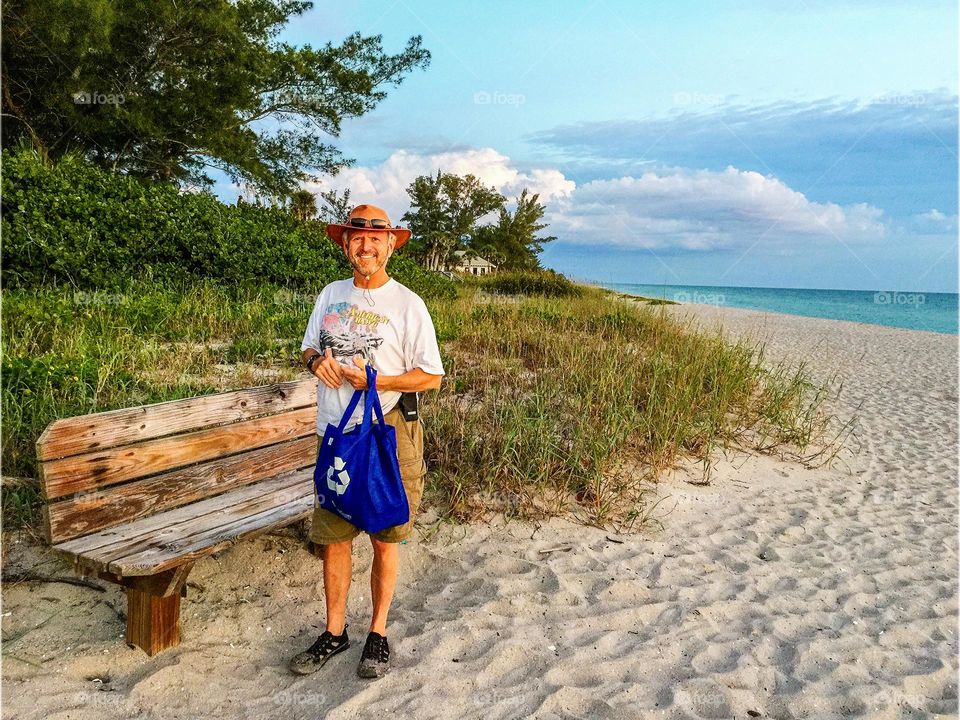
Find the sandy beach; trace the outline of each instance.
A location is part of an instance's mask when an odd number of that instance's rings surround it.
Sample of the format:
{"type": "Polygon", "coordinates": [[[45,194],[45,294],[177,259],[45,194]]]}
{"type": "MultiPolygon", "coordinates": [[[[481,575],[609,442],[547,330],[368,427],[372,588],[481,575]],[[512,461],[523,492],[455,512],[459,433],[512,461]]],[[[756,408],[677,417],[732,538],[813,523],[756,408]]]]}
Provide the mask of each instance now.
{"type": "MultiPolygon", "coordinates": [[[[711,485],[697,487],[676,474],[660,483],[657,516],[664,526],[625,536],[564,521],[445,528],[425,542],[420,536],[401,547],[401,576],[388,625],[394,664],[387,677],[371,683],[355,676],[369,617],[370,543],[357,541],[348,616],[352,647],[315,675],[297,678],[286,669],[287,658],[308,646],[324,627],[319,561],[307,552],[295,528],[240,544],[195,565],[182,611],[183,643],[153,658],[123,644],[123,592],[104,582],[105,592],[58,583],[8,585],[3,594],[3,637],[36,627],[3,649],[3,710],[8,718],[331,718],[378,717],[451,718],[957,718],[957,336],[706,306],[672,306],[666,310],[762,339],[771,358],[806,359],[817,378],[837,373],[845,383],[834,413],[860,417],[856,438],[832,468],[809,469],[766,456],[740,455],[719,461],[711,485]]],[[[6,572],[61,573],[43,548],[6,536],[6,572]]]]}

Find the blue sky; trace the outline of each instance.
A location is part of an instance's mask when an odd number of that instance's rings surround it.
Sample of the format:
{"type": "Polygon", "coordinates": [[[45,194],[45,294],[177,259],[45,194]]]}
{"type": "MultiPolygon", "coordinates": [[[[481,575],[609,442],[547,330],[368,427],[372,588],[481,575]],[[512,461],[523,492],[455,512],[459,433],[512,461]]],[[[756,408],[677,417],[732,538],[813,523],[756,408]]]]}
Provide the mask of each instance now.
{"type": "MultiPolygon", "coordinates": [[[[957,291],[957,16],[953,3],[820,0],[753,2],[490,2],[476,5],[390,0],[319,5],[290,24],[280,38],[294,44],[338,42],[353,31],[383,35],[386,50],[399,51],[409,36],[420,35],[433,57],[428,69],[411,74],[372,114],[346,123],[337,144],[355,166],[311,189],[352,187],[354,199],[379,203],[397,217],[407,209],[405,187],[418,174],[437,171],[472,172],[510,197],[526,186],[541,193],[556,240],[545,247],[542,263],[580,279],[614,282],[941,291],[957,291]]],[[[221,180],[216,190],[225,201],[234,201],[238,191],[221,180]]]]}

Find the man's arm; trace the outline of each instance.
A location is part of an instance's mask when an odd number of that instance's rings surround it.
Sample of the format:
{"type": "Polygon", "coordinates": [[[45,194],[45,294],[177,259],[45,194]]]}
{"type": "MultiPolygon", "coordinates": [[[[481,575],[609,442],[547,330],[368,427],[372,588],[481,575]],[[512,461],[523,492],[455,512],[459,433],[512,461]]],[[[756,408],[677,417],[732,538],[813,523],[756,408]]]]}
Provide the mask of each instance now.
{"type": "MultiPolygon", "coordinates": [[[[378,390],[390,390],[400,392],[417,392],[440,388],[443,375],[427,373],[418,367],[399,375],[386,375],[378,374],[377,379],[378,390]]],[[[345,377],[356,389],[366,389],[366,374],[362,369],[345,366],[335,360],[330,363],[330,358],[316,360],[313,365],[313,373],[330,387],[338,387],[345,377]],[[328,373],[326,378],[320,367],[329,368],[330,373],[337,373],[337,385],[332,384],[334,377],[328,373]]],[[[301,353],[304,366],[309,358],[318,353],[315,349],[309,348],[301,353]]]]}
{"type": "MultiPolygon", "coordinates": [[[[427,373],[420,368],[415,368],[400,375],[377,375],[377,389],[381,391],[388,390],[400,392],[418,392],[439,388],[443,376],[439,374],[433,374],[427,373]]],[[[359,355],[354,357],[354,366],[341,366],[344,379],[355,389],[367,389],[366,373],[363,367],[365,362],[359,355]]]]}
{"type": "Polygon", "coordinates": [[[328,387],[335,389],[341,386],[344,378],[343,367],[340,363],[333,358],[330,348],[328,348],[321,354],[315,349],[311,347],[304,350],[302,354],[303,363],[309,372],[311,368],[307,366],[307,361],[315,355],[321,355],[321,357],[313,362],[312,369],[312,374],[316,377],[328,387]]]}
{"type": "Polygon", "coordinates": [[[427,373],[418,367],[400,375],[389,376],[378,374],[376,382],[378,390],[389,390],[401,392],[416,392],[437,389],[441,386],[442,375],[427,373]]]}

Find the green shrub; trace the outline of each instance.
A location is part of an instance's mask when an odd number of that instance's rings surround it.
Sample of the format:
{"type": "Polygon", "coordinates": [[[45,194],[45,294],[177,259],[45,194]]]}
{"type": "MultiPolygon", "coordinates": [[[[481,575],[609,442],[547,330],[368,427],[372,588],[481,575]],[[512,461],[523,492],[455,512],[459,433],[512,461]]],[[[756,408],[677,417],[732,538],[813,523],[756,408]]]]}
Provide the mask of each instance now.
{"type": "Polygon", "coordinates": [[[483,278],[478,282],[478,286],[485,291],[501,294],[556,297],[579,297],[582,293],[582,288],[572,282],[561,274],[551,270],[531,272],[497,273],[483,278]]]}
{"type": "MultiPolygon", "coordinates": [[[[121,292],[137,279],[183,284],[199,280],[213,280],[236,286],[270,283],[317,292],[330,281],[350,276],[351,270],[341,250],[328,239],[322,222],[297,220],[283,208],[248,205],[226,206],[210,194],[181,192],[175,185],[148,182],[98,169],[73,154],[53,163],[45,162],[30,150],[22,148],[14,152],[3,151],[2,266],[6,288],[67,285],[81,291],[121,292]]],[[[452,298],[456,292],[450,279],[421,269],[414,260],[400,254],[391,259],[389,273],[425,298],[452,298]]]]}

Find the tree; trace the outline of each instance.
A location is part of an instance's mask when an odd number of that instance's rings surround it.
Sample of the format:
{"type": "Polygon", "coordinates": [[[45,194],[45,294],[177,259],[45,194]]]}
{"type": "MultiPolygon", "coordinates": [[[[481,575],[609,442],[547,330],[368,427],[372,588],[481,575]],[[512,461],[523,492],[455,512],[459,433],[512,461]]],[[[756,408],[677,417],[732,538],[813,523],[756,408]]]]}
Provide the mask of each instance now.
{"type": "Polygon", "coordinates": [[[344,223],[346,220],[352,207],[350,199],[351,189],[345,189],[341,195],[334,189],[321,192],[319,196],[323,203],[320,209],[320,220],[325,223],[344,223]]]}
{"type": "Polygon", "coordinates": [[[419,176],[408,187],[407,191],[411,199],[411,210],[404,214],[402,221],[407,222],[413,236],[407,246],[426,268],[433,270],[443,269],[452,259],[454,251],[466,248],[467,240],[474,231],[477,221],[485,215],[502,207],[504,199],[495,189],[485,187],[474,175],[459,176],[438,171],[436,176],[419,176]]]}
{"type": "Polygon", "coordinates": [[[157,180],[210,187],[207,168],[220,168],[235,182],[256,188],[268,197],[287,198],[302,182],[318,180],[320,173],[333,173],[350,162],[326,139],[339,136],[343,120],[368,113],[414,69],[427,67],[430,56],[415,35],[397,55],[383,52],[380,36],[349,35],[340,45],[294,47],[275,38],[290,18],[308,11],[312,3],[299,0],[33,0],[9,0],[3,4],[4,49],[2,61],[2,143],[7,148],[25,141],[54,159],[74,148],[99,166],[157,180]]]}
{"type": "Polygon", "coordinates": [[[545,207],[538,202],[539,194],[529,195],[525,188],[516,200],[516,209],[512,214],[504,207],[500,207],[498,221],[494,224],[477,228],[470,238],[470,247],[473,252],[486,258],[504,269],[515,270],[533,270],[541,268],[538,256],[544,243],[555,240],[553,236],[537,237],[537,233],[546,228],[547,224],[540,222],[545,213],[545,207]]]}
{"type": "Polygon", "coordinates": [[[317,213],[316,197],[313,193],[307,190],[297,190],[291,196],[290,211],[298,220],[305,221],[312,219],[317,213]]]}

